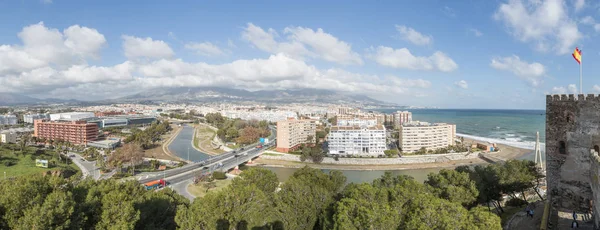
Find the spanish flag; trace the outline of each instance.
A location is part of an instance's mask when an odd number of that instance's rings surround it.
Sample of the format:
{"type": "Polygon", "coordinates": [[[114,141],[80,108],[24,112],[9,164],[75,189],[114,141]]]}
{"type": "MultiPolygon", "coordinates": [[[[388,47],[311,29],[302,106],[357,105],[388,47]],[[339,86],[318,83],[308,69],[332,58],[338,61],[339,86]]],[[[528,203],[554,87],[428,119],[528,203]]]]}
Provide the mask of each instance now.
{"type": "Polygon", "coordinates": [[[576,49],[574,51],[572,55],[576,61],[580,64],[581,64],[581,50],[579,50],[576,46],[576,49]]]}

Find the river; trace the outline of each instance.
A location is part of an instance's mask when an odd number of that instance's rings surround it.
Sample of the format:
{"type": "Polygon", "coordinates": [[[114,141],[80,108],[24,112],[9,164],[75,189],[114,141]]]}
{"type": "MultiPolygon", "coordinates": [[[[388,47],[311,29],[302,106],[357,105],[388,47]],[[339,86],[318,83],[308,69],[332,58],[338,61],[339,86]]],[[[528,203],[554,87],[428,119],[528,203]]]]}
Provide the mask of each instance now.
{"type": "Polygon", "coordinates": [[[209,158],[210,156],[204,153],[197,151],[192,145],[192,141],[194,132],[194,128],[190,126],[184,125],[182,129],[177,136],[168,147],[171,152],[176,155],[184,159],[188,159],[188,149],[189,151],[189,160],[194,161],[201,161],[209,158]]]}
{"type": "MultiPolygon", "coordinates": [[[[416,180],[422,182],[426,180],[429,173],[437,173],[442,168],[429,168],[427,169],[417,169],[395,170],[340,170],[347,178],[347,183],[356,183],[371,182],[375,179],[381,177],[386,172],[390,172],[394,175],[407,175],[412,176],[416,180]]],[[[210,156],[204,153],[200,152],[193,148],[192,143],[194,128],[190,126],[184,126],[178,135],[168,147],[171,152],[184,159],[188,159],[187,151],[189,147],[189,159],[193,161],[200,161],[209,158],[210,156]]],[[[285,182],[298,168],[268,167],[264,167],[276,173],[280,181],[285,182]]],[[[519,159],[524,159],[533,160],[534,156],[533,152],[520,157],[519,159]]],[[[324,172],[328,173],[331,170],[323,169],[324,172]]]]}

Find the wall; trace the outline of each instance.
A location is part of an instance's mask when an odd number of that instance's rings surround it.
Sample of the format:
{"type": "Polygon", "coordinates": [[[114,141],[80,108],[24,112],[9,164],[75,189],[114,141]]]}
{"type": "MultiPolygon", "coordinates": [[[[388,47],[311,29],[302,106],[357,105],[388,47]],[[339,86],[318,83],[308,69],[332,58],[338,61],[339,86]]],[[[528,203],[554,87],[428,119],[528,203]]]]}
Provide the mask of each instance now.
{"type": "Polygon", "coordinates": [[[598,178],[597,161],[590,153],[590,149],[600,145],[600,102],[600,98],[592,95],[581,95],[548,95],[546,101],[546,149],[547,159],[546,163],[548,190],[548,197],[553,208],[559,211],[570,212],[575,211],[584,213],[588,211],[592,200],[597,200],[596,196],[600,195],[597,188],[592,189],[592,185],[597,183],[598,178]]]}
{"type": "MultiPolygon", "coordinates": [[[[590,170],[591,174],[591,186],[593,193],[593,200],[596,201],[600,200],[600,184],[599,180],[600,170],[600,157],[597,152],[593,149],[590,150],[591,166],[590,170]]],[[[597,211],[600,211],[600,202],[592,202],[593,213],[597,213],[597,211]]],[[[600,226],[600,216],[598,215],[594,215],[594,226],[600,226]]]]}
{"type": "MultiPolygon", "coordinates": [[[[428,155],[408,156],[404,156],[400,158],[338,158],[338,162],[334,158],[328,157],[324,158],[322,164],[358,165],[380,165],[403,164],[414,164],[427,163],[446,162],[456,160],[461,160],[478,158],[478,153],[453,153],[449,154],[434,154],[428,155]]],[[[299,155],[286,154],[270,151],[265,151],[266,153],[277,154],[279,156],[265,155],[261,155],[261,158],[266,159],[293,161],[301,162],[299,155]]]]}

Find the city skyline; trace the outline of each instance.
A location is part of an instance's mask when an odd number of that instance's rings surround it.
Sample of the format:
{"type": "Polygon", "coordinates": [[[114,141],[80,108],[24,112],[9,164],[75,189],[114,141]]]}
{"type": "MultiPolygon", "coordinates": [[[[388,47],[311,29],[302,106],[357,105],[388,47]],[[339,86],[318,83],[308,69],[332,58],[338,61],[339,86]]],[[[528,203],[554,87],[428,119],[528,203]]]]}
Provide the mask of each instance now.
{"type": "Polygon", "coordinates": [[[197,86],[212,86],[256,90],[306,88],[327,89],[369,96],[379,100],[405,105],[453,108],[543,109],[546,93],[578,93],[579,67],[570,55],[577,46],[582,50],[584,93],[600,93],[600,80],[591,78],[599,70],[592,64],[600,53],[592,42],[600,28],[597,17],[599,4],[588,1],[541,1],[395,2],[372,4],[346,3],[342,4],[309,2],[256,4],[242,3],[206,3],[182,2],[176,5],[132,2],[90,3],[45,0],[35,1],[0,2],[0,22],[0,27],[5,33],[0,34],[0,92],[6,92],[63,99],[96,100],[126,96],[144,90],[162,87],[197,86]],[[297,7],[313,3],[314,7],[297,7]]]}

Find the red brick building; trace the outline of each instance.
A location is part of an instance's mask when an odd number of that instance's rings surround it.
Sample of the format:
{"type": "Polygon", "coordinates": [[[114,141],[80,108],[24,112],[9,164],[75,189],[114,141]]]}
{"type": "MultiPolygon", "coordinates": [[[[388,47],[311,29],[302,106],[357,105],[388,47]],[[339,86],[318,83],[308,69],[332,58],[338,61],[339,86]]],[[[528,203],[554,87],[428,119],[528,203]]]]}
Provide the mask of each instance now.
{"type": "Polygon", "coordinates": [[[48,140],[63,140],[75,144],[84,144],[90,141],[96,140],[98,136],[98,128],[97,124],[93,123],[88,123],[84,121],[58,122],[54,121],[40,120],[34,120],[34,137],[47,139],[48,140]]]}

